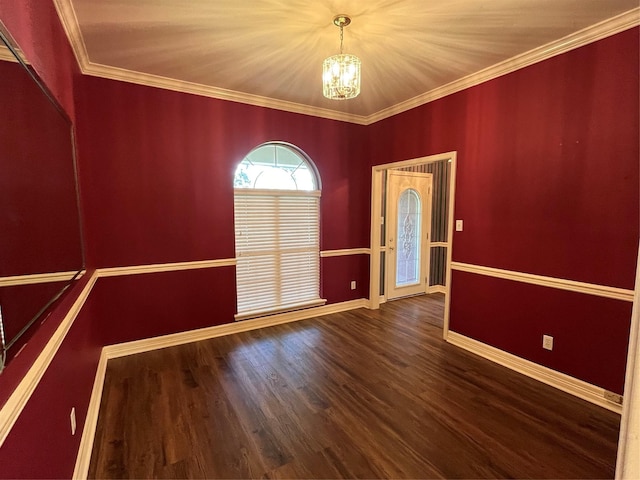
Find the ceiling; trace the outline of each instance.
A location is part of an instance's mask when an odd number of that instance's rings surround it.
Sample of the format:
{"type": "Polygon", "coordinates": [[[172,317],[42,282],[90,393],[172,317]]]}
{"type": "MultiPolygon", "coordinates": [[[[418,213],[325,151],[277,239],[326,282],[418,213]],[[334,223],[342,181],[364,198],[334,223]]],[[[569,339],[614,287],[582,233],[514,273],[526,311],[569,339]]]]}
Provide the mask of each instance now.
{"type": "Polygon", "coordinates": [[[609,35],[638,24],[638,0],[223,0],[54,0],[82,68],[85,73],[283,109],[366,124],[441,96],[594,40],[609,35]],[[323,58],[339,52],[339,29],[331,23],[336,14],[348,14],[353,21],[344,31],[344,51],[359,56],[362,62],[362,91],[356,99],[342,101],[328,100],[322,96],[321,69],[323,58]]]}

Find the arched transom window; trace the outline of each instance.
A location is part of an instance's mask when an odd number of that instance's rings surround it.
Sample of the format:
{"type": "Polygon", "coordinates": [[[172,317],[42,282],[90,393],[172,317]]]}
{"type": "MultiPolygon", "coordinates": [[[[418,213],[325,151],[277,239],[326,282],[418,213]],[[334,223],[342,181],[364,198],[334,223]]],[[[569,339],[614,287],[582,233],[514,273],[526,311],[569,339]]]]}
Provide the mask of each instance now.
{"type": "Polygon", "coordinates": [[[260,146],[249,153],[237,167],[234,179],[234,188],[270,189],[289,190],[299,190],[308,191],[319,190],[317,175],[309,160],[302,152],[292,146],[281,143],[268,143],[260,146]]]}
{"type": "Polygon", "coordinates": [[[319,218],[320,180],[313,163],[302,151],[291,145],[278,142],[270,142],[255,148],[238,165],[234,178],[234,210],[236,253],[237,262],[236,271],[238,319],[248,318],[276,312],[296,309],[324,303],[319,297],[319,218]]]}

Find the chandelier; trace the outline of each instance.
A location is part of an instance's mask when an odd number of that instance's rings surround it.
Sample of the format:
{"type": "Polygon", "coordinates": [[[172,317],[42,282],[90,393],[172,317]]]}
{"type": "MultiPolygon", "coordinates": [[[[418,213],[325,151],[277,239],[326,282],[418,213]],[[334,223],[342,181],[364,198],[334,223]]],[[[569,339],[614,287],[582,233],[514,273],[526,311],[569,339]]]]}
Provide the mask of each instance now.
{"type": "Polygon", "coordinates": [[[342,100],[354,98],[360,93],[361,67],[361,62],[359,58],[350,54],[343,54],[343,29],[351,23],[351,19],[345,15],[338,15],[333,19],[333,23],[340,28],[340,54],[331,56],[325,59],[323,63],[323,93],[326,98],[337,100],[342,100]]]}

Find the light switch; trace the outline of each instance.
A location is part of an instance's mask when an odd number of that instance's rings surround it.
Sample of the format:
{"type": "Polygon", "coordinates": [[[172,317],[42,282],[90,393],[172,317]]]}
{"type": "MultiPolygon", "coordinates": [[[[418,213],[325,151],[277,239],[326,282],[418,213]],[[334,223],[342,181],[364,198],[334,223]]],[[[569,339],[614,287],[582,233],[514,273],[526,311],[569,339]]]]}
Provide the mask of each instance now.
{"type": "Polygon", "coordinates": [[[457,232],[458,231],[463,231],[463,220],[456,220],[455,227],[457,232]]]}

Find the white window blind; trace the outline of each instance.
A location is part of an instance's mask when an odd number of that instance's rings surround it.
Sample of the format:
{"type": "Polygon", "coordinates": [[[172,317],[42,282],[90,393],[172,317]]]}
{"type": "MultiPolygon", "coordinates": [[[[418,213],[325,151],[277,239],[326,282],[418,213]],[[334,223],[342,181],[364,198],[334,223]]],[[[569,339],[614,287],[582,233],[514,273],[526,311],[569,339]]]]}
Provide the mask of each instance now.
{"type": "Polygon", "coordinates": [[[237,319],[324,303],[319,297],[319,191],[244,190],[236,188],[234,197],[235,232],[237,264],[236,268],[238,309],[237,319]]]}

